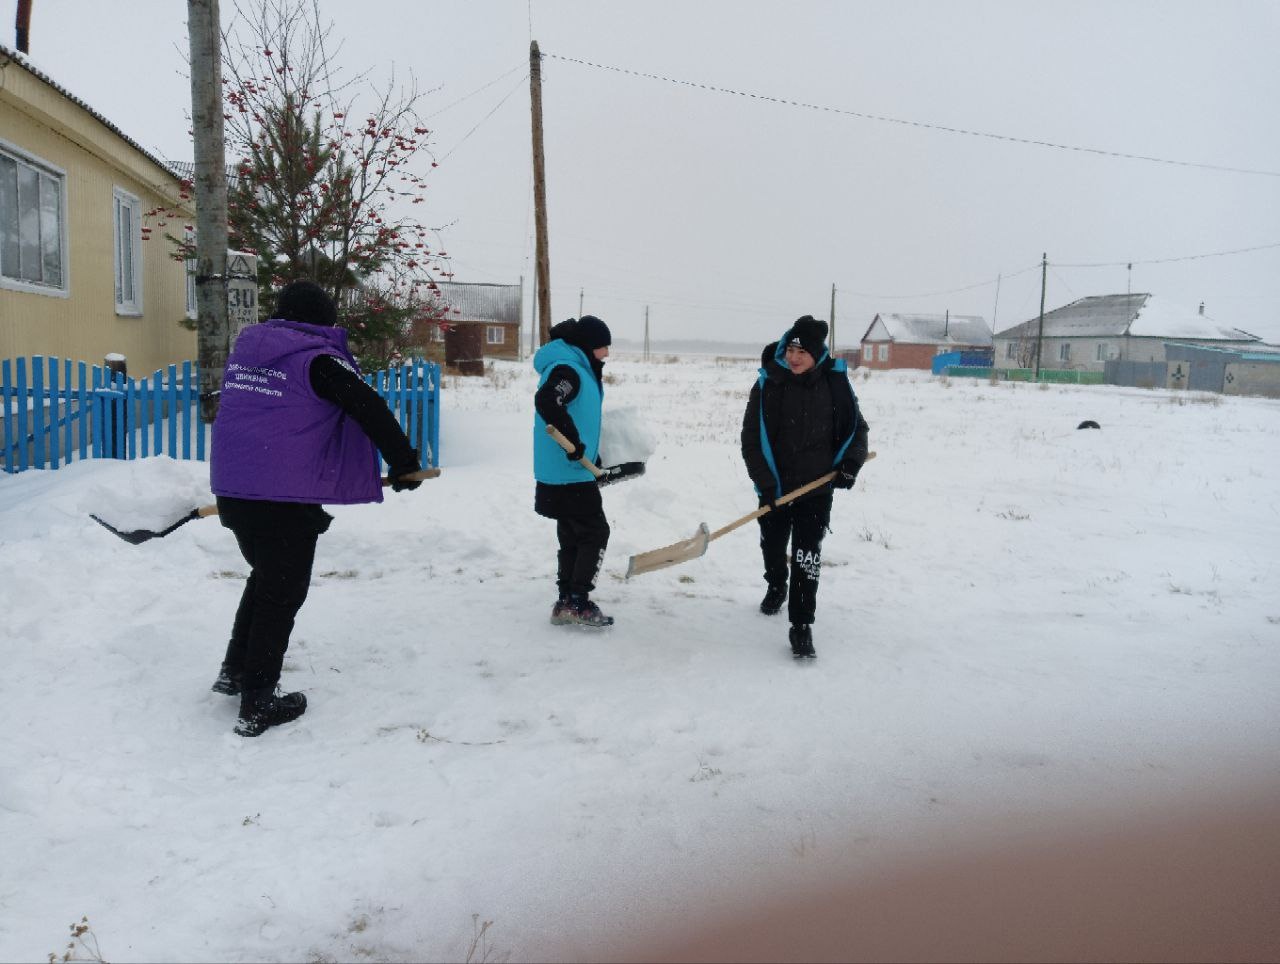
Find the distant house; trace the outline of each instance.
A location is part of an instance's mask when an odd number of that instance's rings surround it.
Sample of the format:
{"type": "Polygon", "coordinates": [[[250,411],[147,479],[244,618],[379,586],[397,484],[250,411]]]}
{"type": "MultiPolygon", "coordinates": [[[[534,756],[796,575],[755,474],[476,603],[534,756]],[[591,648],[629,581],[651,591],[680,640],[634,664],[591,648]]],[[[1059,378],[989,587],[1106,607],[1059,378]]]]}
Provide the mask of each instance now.
{"type": "Polygon", "coordinates": [[[1039,316],[995,334],[995,367],[1006,369],[1035,367],[1038,343],[1041,369],[1104,372],[1106,361],[1165,362],[1167,341],[1224,348],[1241,348],[1260,343],[1260,338],[1240,330],[1219,325],[1204,313],[1204,307],[1189,309],[1148,293],[1090,296],[1045,313],[1041,335],[1039,316]]]}
{"type": "Polygon", "coordinates": [[[181,179],[161,161],[14,51],[0,45],[0,320],[0,358],[41,355],[99,363],[109,352],[125,355],[131,374],[147,374],[162,366],[196,356],[196,335],[178,322],[194,314],[184,263],[174,261],[165,233],[183,234],[186,222],[194,221],[193,204],[184,199],[181,179]],[[144,223],[154,211],[176,211],[177,218],[153,217],[155,237],[144,223]]]}
{"type": "MultiPolygon", "coordinates": [[[[472,353],[479,352],[482,357],[512,359],[520,358],[520,339],[522,320],[522,286],[479,283],[439,282],[437,299],[445,305],[443,322],[446,329],[452,329],[461,336],[456,342],[474,347],[468,350],[472,353]]],[[[439,326],[434,325],[423,342],[439,339],[439,326]]]]}
{"type": "Polygon", "coordinates": [[[875,369],[908,368],[930,370],[934,356],[942,353],[991,349],[992,334],[989,326],[981,316],[938,314],[877,314],[861,340],[859,367],[875,369]]]}

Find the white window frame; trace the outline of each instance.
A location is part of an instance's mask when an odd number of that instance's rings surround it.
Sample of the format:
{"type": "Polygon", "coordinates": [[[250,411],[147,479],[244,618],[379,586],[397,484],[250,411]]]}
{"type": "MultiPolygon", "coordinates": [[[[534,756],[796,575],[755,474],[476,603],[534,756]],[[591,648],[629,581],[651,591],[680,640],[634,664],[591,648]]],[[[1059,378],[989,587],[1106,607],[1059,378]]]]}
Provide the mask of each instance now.
{"type": "Polygon", "coordinates": [[[1071,362],[1071,343],[1068,341],[1064,341],[1059,345],[1058,360],[1062,362],[1071,362]]]}
{"type": "Polygon", "coordinates": [[[1013,341],[1006,342],[1005,360],[1015,360],[1017,357],[1017,343],[1013,341]]]}
{"type": "Polygon", "coordinates": [[[139,198],[116,186],[113,190],[113,235],[115,294],[115,311],[118,316],[141,316],[143,312],[143,272],[141,242],[141,202],[139,198]],[[128,212],[128,224],[125,223],[124,212],[128,212]],[[124,236],[126,229],[129,236],[124,236]]]}
{"type": "Polygon", "coordinates": [[[505,344],[505,330],[503,326],[499,325],[486,325],[486,343],[489,345],[501,345],[505,344]]]}
{"type": "Polygon", "coordinates": [[[889,359],[889,347],[888,343],[882,343],[878,345],[878,351],[877,360],[880,362],[887,362],[889,359]]]}
{"type": "MultiPolygon", "coordinates": [[[[23,279],[21,263],[16,269],[16,277],[6,273],[11,267],[5,259],[6,235],[4,223],[0,223],[0,288],[65,298],[69,296],[69,262],[67,250],[67,187],[65,170],[56,167],[0,138],[0,155],[14,164],[13,202],[16,208],[18,191],[17,174],[20,168],[32,169],[36,174],[39,196],[37,206],[38,212],[46,190],[54,193],[53,201],[58,209],[51,220],[43,210],[37,217],[35,226],[39,236],[35,241],[40,262],[40,280],[23,279]],[[44,260],[52,251],[46,250],[50,243],[46,231],[51,227],[56,230],[57,280],[45,281],[44,260]]],[[[19,222],[16,241],[19,263],[21,260],[21,222],[19,222]]],[[[0,191],[4,190],[4,185],[0,184],[0,191]]]]}

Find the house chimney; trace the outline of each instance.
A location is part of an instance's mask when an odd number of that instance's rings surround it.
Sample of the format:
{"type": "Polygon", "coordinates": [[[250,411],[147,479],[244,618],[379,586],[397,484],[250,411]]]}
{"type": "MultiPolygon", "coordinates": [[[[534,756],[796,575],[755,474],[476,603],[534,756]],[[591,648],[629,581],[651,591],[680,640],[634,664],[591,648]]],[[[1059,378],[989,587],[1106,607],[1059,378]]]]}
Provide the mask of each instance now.
{"type": "Polygon", "coordinates": [[[16,40],[16,46],[18,51],[24,54],[29,53],[29,35],[32,7],[32,0],[18,0],[15,24],[16,40]]]}
{"type": "Polygon", "coordinates": [[[1204,316],[1204,302],[1202,301],[1199,305],[1199,309],[1198,311],[1199,315],[1204,316]]]}

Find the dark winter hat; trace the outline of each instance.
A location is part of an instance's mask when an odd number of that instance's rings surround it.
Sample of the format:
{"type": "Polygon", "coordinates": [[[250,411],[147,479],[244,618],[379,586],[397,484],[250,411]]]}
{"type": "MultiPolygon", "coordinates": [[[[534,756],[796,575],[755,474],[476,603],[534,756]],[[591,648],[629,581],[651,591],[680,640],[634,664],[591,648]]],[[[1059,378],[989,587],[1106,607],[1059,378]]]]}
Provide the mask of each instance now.
{"type": "Polygon", "coordinates": [[[573,325],[571,335],[566,340],[578,347],[589,350],[609,346],[611,342],[611,334],[607,324],[596,316],[584,315],[573,325]]]}
{"type": "Polygon", "coordinates": [[[296,281],[287,285],[279,292],[273,317],[281,319],[309,323],[324,326],[335,326],[338,322],[336,305],[326,292],[318,285],[309,281],[296,281]]]}
{"type": "Polygon", "coordinates": [[[793,345],[798,345],[820,362],[827,352],[825,342],[828,331],[828,324],[809,315],[798,318],[782,339],[784,348],[793,345]]]}

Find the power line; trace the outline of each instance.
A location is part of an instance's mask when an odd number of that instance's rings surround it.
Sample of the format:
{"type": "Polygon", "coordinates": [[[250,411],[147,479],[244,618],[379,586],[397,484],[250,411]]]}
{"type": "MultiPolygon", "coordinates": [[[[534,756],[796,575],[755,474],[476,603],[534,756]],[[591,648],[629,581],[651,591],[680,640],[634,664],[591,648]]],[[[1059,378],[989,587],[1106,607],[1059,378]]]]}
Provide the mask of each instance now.
{"type": "Polygon", "coordinates": [[[1171,263],[1232,255],[1280,247],[1280,241],[1256,246],[1201,254],[1159,259],[1141,260],[1132,260],[1119,262],[1099,263],[1055,263],[1054,267],[1069,268],[1090,268],[1123,267],[1135,265],[1145,265],[1171,263]]]}
{"type": "Polygon", "coordinates": [[[753,93],[592,62],[545,52],[544,57],[633,76],[766,102],[816,111],[838,114],[874,121],[1035,146],[1185,167],[1232,173],[1276,177],[1280,177],[1280,172],[1185,161],[1093,148],[967,129],[885,116],[753,93]]]}
{"type": "Polygon", "coordinates": [[[523,62],[478,88],[446,105],[426,115],[424,119],[435,117],[449,110],[506,78],[511,74],[525,67],[523,62]]]}
{"type": "Polygon", "coordinates": [[[445,154],[440,159],[441,163],[450,156],[505,104],[507,100],[519,90],[529,78],[526,74],[484,117],[445,154]]]}

